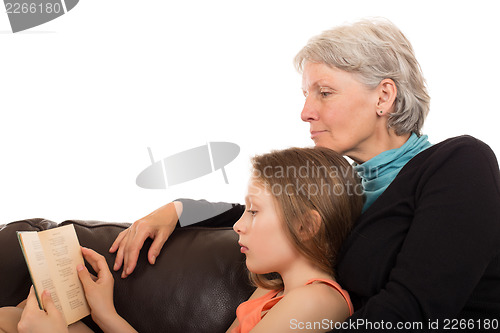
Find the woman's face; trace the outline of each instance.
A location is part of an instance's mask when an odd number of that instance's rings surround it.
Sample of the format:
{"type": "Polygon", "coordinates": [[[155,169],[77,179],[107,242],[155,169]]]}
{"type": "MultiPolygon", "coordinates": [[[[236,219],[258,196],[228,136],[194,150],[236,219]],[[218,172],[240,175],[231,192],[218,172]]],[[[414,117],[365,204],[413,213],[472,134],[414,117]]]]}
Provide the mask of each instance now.
{"type": "Polygon", "coordinates": [[[298,254],[291,242],[286,235],[283,227],[283,223],[279,216],[273,195],[266,189],[254,180],[249,181],[247,198],[245,199],[246,211],[240,219],[234,224],[233,229],[238,233],[241,250],[246,256],[246,264],[249,270],[258,274],[263,274],[273,272],[282,272],[297,258],[298,254]]]}
{"type": "Polygon", "coordinates": [[[379,99],[377,89],[371,90],[357,80],[355,75],[324,64],[307,62],[304,66],[302,87],[306,100],[301,115],[302,120],[310,123],[311,137],[316,146],[323,146],[334,150],[343,155],[347,155],[357,161],[362,160],[367,151],[377,138],[377,128],[386,124],[381,124],[380,118],[377,114],[377,107],[379,99]]]}

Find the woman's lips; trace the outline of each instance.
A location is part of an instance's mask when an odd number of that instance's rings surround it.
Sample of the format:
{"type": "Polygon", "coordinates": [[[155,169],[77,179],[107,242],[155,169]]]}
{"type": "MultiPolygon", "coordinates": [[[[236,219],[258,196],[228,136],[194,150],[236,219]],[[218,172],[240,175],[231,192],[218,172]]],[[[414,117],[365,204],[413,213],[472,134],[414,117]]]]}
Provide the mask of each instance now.
{"type": "Polygon", "coordinates": [[[313,139],[322,133],[327,132],[324,130],[320,131],[310,131],[311,135],[311,139],[313,139]]]}

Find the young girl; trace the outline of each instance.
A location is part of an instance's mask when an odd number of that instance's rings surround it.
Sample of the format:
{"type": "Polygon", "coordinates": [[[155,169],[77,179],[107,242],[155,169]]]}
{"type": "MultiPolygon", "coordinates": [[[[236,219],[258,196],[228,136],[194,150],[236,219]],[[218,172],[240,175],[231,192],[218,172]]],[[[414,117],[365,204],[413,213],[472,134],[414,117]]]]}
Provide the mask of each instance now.
{"type": "MultiPolygon", "coordinates": [[[[363,203],[360,185],[350,166],[344,158],[333,151],[325,148],[292,148],[255,157],[253,161],[253,172],[249,183],[246,204],[247,212],[234,224],[234,229],[239,235],[241,250],[246,256],[246,262],[252,282],[258,287],[250,299],[239,306],[236,312],[236,319],[227,332],[286,332],[291,331],[324,332],[334,328],[334,323],[344,321],[353,311],[348,294],[335,282],[333,269],[339,248],[350,229],[353,222],[360,214],[363,203]]],[[[104,257],[89,249],[82,248],[83,255],[99,275],[95,282],[83,265],[77,268],[90,307],[93,320],[106,332],[136,332],[127,322],[116,313],[113,302],[113,279],[104,257]]],[[[31,291],[24,311],[18,309],[10,325],[11,331],[21,316],[18,328],[20,332],[92,332],[84,324],[78,323],[67,328],[62,316],[53,304],[50,296],[43,292],[42,299],[47,312],[40,311],[33,291],[31,291]]]]}
{"type": "Polygon", "coordinates": [[[331,150],[323,148],[305,149],[292,148],[255,157],[253,161],[253,174],[250,180],[246,200],[246,212],[233,227],[240,237],[241,250],[246,256],[246,263],[251,279],[258,288],[249,300],[241,304],[236,311],[237,318],[227,332],[235,333],[256,332],[294,332],[303,330],[309,332],[324,332],[335,328],[335,323],[343,321],[354,312],[348,294],[335,282],[333,269],[339,248],[361,210],[363,203],[359,184],[350,166],[344,158],[331,150]]]}

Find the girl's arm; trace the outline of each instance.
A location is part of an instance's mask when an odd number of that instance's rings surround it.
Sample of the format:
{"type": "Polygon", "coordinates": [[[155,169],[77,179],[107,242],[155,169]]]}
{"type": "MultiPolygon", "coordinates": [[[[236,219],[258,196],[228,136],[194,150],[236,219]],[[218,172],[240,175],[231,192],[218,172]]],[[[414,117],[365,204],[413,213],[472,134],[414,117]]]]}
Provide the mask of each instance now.
{"type": "Polygon", "coordinates": [[[237,317],[233,322],[231,326],[227,329],[226,333],[228,333],[233,332],[231,331],[239,325],[239,321],[237,317]]]}
{"type": "MultiPolygon", "coordinates": [[[[249,301],[260,297],[264,295],[270,291],[270,290],[258,287],[254,292],[249,298],[247,301],[249,301]]],[[[230,333],[233,329],[239,325],[239,322],[237,318],[233,321],[233,322],[231,326],[227,329],[226,333],[230,333]]]]}
{"type": "Polygon", "coordinates": [[[103,317],[98,321],[92,316],[103,332],[108,333],[137,333],[137,331],[127,322],[120,316],[116,312],[114,315],[107,317],[103,317]]]}
{"type": "Polygon", "coordinates": [[[344,321],[349,315],[349,308],[344,298],[340,293],[329,286],[324,284],[319,283],[303,286],[295,289],[286,294],[264,317],[250,332],[257,333],[275,332],[279,333],[288,332],[326,332],[334,328],[335,323],[344,321]]]}
{"type": "Polygon", "coordinates": [[[116,312],[113,301],[113,289],[114,281],[111,273],[107,265],[105,258],[93,250],[81,247],[82,253],[84,257],[90,264],[98,275],[96,280],[94,281],[85,266],[81,265],[77,267],[79,277],[85,290],[85,295],[91,309],[91,314],[92,318],[101,329],[106,333],[119,333],[138,332],[133,328],[116,312]]]}

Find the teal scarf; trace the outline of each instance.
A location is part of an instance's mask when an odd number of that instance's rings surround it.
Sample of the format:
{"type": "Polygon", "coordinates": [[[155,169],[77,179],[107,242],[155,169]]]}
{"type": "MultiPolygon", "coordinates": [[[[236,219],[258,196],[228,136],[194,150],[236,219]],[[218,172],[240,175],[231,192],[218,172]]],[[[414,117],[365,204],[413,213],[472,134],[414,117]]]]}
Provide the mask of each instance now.
{"type": "Polygon", "coordinates": [[[399,148],[386,151],[359,165],[355,164],[354,168],[362,180],[362,184],[366,198],[363,210],[364,213],[377,198],[381,195],[394,179],[407,162],[419,153],[431,146],[426,135],[419,137],[413,132],[405,144],[399,148]]]}

